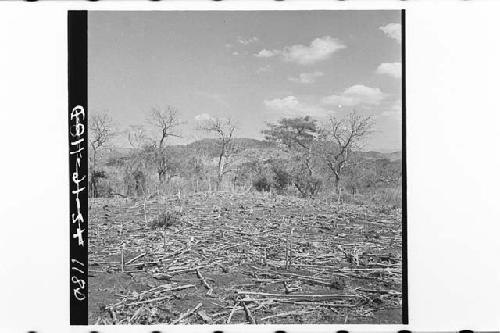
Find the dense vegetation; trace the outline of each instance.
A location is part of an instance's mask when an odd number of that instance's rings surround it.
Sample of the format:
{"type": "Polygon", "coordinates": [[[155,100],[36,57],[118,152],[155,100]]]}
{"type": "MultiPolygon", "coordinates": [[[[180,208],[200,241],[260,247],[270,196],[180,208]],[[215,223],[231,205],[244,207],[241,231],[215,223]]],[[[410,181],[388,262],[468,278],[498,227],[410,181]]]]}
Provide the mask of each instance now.
{"type": "Polygon", "coordinates": [[[131,148],[115,148],[111,145],[113,134],[111,119],[105,115],[99,115],[91,119],[91,197],[110,197],[115,196],[130,197],[175,194],[179,195],[207,191],[229,191],[239,193],[249,191],[269,192],[282,195],[316,198],[328,198],[339,201],[358,203],[372,203],[401,207],[401,152],[385,153],[360,151],[361,143],[369,136],[373,121],[359,116],[354,113],[343,119],[332,118],[328,124],[321,126],[312,117],[284,118],[262,130],[265,140],[259,140],[236,137],[237,129],[228,119],[210,119],[200,125],[200,129],[210,137],[184,145],[167,145],[170,136],[178,136],[176,130],[181,124],[177,117],[177,110],[170,109],[161,111],[155,109],[152,114],[153,126],[150,134],[142,127],[134,127],[127,133],[131,148]]]}

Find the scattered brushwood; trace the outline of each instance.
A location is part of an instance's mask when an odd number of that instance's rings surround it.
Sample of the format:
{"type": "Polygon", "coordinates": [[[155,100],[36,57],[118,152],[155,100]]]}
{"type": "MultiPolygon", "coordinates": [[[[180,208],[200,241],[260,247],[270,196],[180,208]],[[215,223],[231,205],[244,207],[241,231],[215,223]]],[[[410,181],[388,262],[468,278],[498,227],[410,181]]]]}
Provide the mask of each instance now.
{"type": "Polygon", "coordinates": [[[241,195],[220,193],[199,193],[184,197],[180,203],[178,198],[153,197],[147,201],[118,198],[91,198],[89,229],[89,260],[91,274],[89,286],[89,322],[100,324],[212,324],[241,323],[254,324],[329,323],[400,323],[402,302],[401,209],[380,210],[375,206],[338,205],[327,201],[295,198],[264,193],[246,193],[241,195]],[[182,203],[183,210],[166,209],[182,203]],[[146,220],[144,206],[148,208],[146,220]]]}
{"type": "Polygon", "coordinates": [[[149,226],[153,229],[165,229],[173,226],[180,223],[181,213],[177,212],[172,212],[166,211],[168,212],[162,212],[154,219],[152,221],[149,226]]]}
{"type": "Polygon", "coordinates": [[[178,212],[172,212],[168,211],[166,212],[162,212],[154,219],[152,221],[149,225],[151,229],[161,230],[163,239],[163,246],[166,251],[166,241],[167,237],[166,233],[168,228],[172,227],[172,226],[180,224],[180,219],[182,214],[178,212]]]}

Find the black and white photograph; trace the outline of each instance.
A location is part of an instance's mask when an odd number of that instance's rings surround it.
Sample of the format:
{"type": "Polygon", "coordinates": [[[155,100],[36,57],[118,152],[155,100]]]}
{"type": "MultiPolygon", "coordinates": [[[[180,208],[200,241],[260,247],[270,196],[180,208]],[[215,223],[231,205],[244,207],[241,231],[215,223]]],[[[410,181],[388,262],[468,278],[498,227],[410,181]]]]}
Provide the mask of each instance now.
{"type": "Polygon", "coordinates": [[[500,3],[488,1],[401,1],[395,0],[239,1],[11,1],[0,1],[0,185],[0,332],[140,332],[265,333],[500,332],[500,299],[499,232],[500,145],[498,88],[500,48],[498,40],[500,3]]]}
{"type": "Polygon", "coordinates": [[[403,252],[402,27],[402,11],[364,11],[132,12],[88,12],[88,93],[89,239],[88,324],[333,324],[402,324],[404,311],[403,252]]]}

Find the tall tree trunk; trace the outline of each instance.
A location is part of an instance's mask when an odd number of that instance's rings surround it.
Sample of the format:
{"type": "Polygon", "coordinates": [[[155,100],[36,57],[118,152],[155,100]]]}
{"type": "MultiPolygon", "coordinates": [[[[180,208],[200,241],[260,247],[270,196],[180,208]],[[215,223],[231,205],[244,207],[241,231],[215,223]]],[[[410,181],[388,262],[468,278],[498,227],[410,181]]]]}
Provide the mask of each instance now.
{"type": "Polygon", "coordinates": [[[216,191],[220,191],[221,187],[222,179],[222,175],[219,174],[216,181],[216,191]]]}
{"type": "Polygon", "coordinates": [[[166,179],[167,171],[167,159],[161,143],[160,144],[160,148],[158,154],[156,155],[158,166],[157,164],[158,177],[160,185],[160,186],[164,184],[166,179]]]}
{"type": "Polygon", "coordinates": [[[166,171],[164,170],[158,170],[158,177],[160,185],[163,185],[165,181],[166,177],[166,171]]]}
{"type": "Polygon", "coordinates": [[[97,179],[94,174],[95,170],[92,174],[91,172],[91,183],[90,181],[91,187],[92,197],[95,198],[97,198],[99,196],[97,186],[97,179]]]}
{"type": "Polygon", "coordinates": [[[221,186],[223,178],[224,172],[224,155],[221,153],[218,164],[218,172],[217,177],[216,190],[219,191],[220,191],[221,186]]]}
{"type": "Polygon", "coordinates": [[[95,176],[96,169],[96,150],[94,147],[93,152],[92,165],[92,169],[90,173],[90,189],[91,197],[97,197],[97,192],[95,176]]]}
{"type": "Polygon", "coordinates": [[[339,204],[341,201],[341,194],[340,177],[340,173],[337,171],[335,171],[334,174],[335,178],[334,179],[334,183],[337,196],[337,200],[339,204]]]}

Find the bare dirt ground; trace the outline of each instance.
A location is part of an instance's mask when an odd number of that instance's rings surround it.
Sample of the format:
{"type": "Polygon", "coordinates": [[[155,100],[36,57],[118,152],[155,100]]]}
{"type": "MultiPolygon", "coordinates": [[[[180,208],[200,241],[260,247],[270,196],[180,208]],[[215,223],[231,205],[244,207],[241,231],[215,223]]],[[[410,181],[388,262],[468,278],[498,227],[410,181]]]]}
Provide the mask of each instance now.
{"type": "Polygon", "coordinates": [[[182,198],[154,198],[145,202],[140,199],[90,199],[89,204],[89,324],[212,324],[235,323],[279,324],[306,323],[401,323],[402,282],[401,251],[401,210],[369,206],[339,205],[322,201],[260,194],[199,193],[182,198]],[[165,248],[161,231],[151,229],[149,222],[166,209],[182,209],[182,220],[167,229],[165,248]]]}

